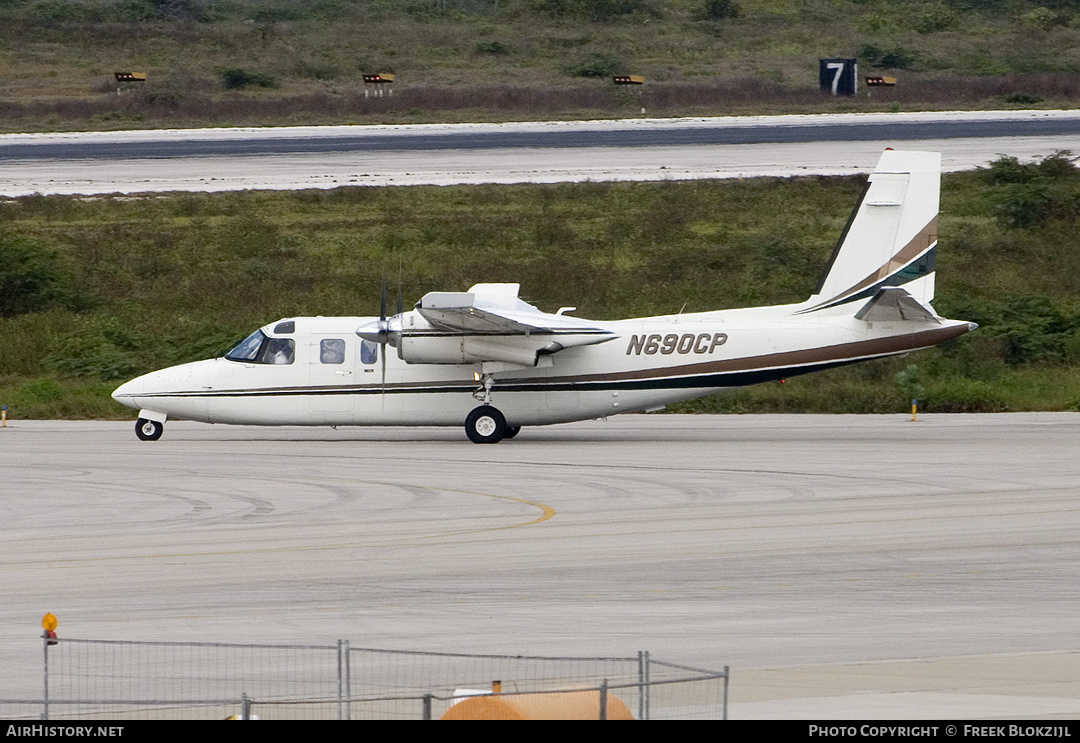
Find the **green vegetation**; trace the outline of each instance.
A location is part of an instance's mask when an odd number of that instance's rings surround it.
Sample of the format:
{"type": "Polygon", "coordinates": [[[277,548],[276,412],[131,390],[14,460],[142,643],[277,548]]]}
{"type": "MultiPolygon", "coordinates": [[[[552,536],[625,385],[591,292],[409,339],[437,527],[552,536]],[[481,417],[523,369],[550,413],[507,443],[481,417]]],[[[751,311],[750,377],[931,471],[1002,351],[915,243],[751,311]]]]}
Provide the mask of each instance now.
{"type": "Polygon", "coordinates": [[[946,108],[1074,107],[1080,100],[1080,0],[566,0],[0,0],[0,131],[172,126],[461,121],[638,116],[642,107],[654,116],[946,108]],[[859,57],[863,72],[898,76],[899,85],[854,99],[833,99],[816,91],[819,57],[859,57]],[[365,97],[362,73],[395,72],[394,96],[365,97]],[[631,97],[613,88],[610,74],[642,74],[648,82],[631,97]],[[146,83],[127,83],[118,96],[114,71],[146,71],[146,83]]]}
{"type": "MultiPolygon", "coordinates": [[[[722,181],[390,188],[354,187],[317,191],[91,197],[38,196],[0,200],[0,396],[13,417],[100,417],[128,415],[107,397],[118,381],[152,369],[216,355],[257,327],[285,315],[377,315],[382,277],[402,276],[406,303],[431,290],[462,290],[477,281],[519,281],[525,298],[548,311],[574,303],[583,317],[603,319],[800,301],[810,294],[862,185],[862,177],[722,181]]],[[[1033,165],[1004,158],[979,171],[944,176],[936,307],[945,316],[976,321],[981,329],[939,349],[725,393],[677,407],[678,411],[901,412],[918,396],[927,411],[1080,410],[1080,253],[1075,240],[1080,210],[1080,173],[1063,152],[1033,165]]]]}

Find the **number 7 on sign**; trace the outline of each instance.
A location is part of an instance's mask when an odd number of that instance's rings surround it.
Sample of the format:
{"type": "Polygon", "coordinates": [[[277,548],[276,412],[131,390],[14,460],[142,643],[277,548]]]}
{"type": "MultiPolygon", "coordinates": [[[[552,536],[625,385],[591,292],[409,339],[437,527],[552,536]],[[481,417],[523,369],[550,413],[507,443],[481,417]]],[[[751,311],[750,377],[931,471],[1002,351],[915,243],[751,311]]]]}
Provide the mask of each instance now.
{"type": "Polygon", "coordinates": [[[834,71],[831,86],[831,92],[833,96],[838,95],[838,88],[841,76],[845,66],[845,62],[831,62],[826,65],[827,69],[834,71]]]}

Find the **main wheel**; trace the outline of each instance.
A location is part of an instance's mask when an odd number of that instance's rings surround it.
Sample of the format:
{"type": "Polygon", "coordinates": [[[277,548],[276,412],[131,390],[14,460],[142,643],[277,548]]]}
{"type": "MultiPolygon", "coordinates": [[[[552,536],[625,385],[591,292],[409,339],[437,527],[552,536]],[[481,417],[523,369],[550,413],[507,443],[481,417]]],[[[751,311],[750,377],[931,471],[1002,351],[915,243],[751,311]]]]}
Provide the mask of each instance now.
{"type": "Polygon", "coordinates": [[[521,430],[521,426],[508,426],[506,431],[503,437],[505,439],[511,439],[515,437],[521,430]]]}
{"type": "Polygon", "coordinates": [[[135,431],[138,439],[145,441],[155,441],[159,439],[163,432],[163,423],[161,422],[140,418],[136,423],[135,431]]]}
{"type": "Polygon", "coordinates": [[[496,443],[503,439],[507,432],[507,425],[504,417],[500,411],[489,405],[483,405],[472,410],[465,420],[465,428],[467,435],[472,442],[480,444],[489,443],[496,443]]]}

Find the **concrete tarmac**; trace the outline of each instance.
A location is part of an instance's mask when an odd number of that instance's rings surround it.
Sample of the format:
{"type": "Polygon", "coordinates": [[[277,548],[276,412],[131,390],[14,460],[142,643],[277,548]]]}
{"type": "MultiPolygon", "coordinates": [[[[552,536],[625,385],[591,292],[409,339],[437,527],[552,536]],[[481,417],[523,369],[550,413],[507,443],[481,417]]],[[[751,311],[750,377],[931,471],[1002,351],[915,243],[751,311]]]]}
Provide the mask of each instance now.
{"type": "Polygon", "coordinates": [[[516,439],[493,446],[471,445],[459,429],[329,429],[224,427],[170,421],[160,442],[137,442],[132,423],[9,421],[0,439],[0,699],[40,694],[40,616],[53,611],[62,637],[240,642],[332,642],[343,637],[356,646],[432,651],[559,655],[632,655],[642,649],[663,660],[732,671],[731,713],[734,718],[1080,718],[1080,456],[1080,414],[1037,414],[906,416],[640,416],[524,430],[516,439]]]}

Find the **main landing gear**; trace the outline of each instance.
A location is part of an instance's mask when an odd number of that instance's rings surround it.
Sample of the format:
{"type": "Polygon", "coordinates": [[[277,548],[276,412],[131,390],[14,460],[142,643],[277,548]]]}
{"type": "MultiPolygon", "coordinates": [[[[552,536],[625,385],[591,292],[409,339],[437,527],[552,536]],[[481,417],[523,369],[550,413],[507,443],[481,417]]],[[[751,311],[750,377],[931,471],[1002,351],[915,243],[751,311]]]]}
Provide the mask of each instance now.
{"type": "Polygon", "coordinates": [[[163,432],[163,423],[142,418],[139,418],[136,423],[135,430],[138,439],[145,441],[154,441],[159,440],[163,432]]]}
{"type": "Polygon", "coordinates": [[[492,374],[484,374],[482,378],[482,387],[474,393],[474,397],[482,402],[480,406],[473,409],[466,418],[465,425],[466,434],[471,441],[478,444],[493,444],[505,439],[511,439],[520,432],[520,426],[509,426],[506,421],[504,415],[496,408],[491,405],[491,390],[494,380],[492,374]]]}
{"type": "Polygon", "coordinates": [[[483,405],[472,410],[466,419],[465,426],[466,434],[472,442],[480,444],[491,443],[497,443],[507,436],[508,428],[504,416],[499,410],[489,405],[483,405]]]}

